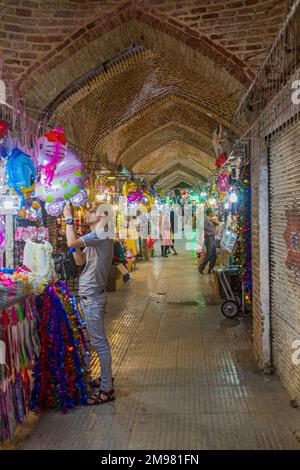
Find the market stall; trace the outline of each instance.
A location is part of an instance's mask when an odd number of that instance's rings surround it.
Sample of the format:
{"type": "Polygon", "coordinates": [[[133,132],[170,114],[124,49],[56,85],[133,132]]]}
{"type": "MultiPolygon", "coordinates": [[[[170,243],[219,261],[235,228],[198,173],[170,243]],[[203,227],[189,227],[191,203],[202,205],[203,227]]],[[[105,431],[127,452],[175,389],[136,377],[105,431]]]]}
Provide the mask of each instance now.
{"type": "Polygon", "coordinates": [[[53,258],[53,246],[48,224],[50,215],[56,223],[65,202],[70,201],[78,208],[86,202],[83,166],[78,155],[68,147],[64,133],[61,129],[48,132],[38,138],[31,149],[12,137],[7,124],[5,134],[1,135],[0,144],[0,441],[13,437],[16,428],[21,425],[29,412],[49,407],[63,410],[86,403],[89,372],[88,346],[84,320],[77,306],[76,299],[71,296],[66,285],[58,281],[53,258]]]}
{"type": "Polygon", "coordinates": [[[215,285],[227,305],[224,306],[223,313],[230,317],[235,316],[241,310],[245,312],[251,310],[252,289],[251,246],[251,221],[250,164],[248,160],[240,157],[238,151],[233,150],[229,156],[223,153],[219,157],[216,162],[217,168],[208,182],[202,189],[206,207],[210,207],[223,223],[219,236],[219,252],[221,268],[215,272],[215,285]],[[220,279],[224,281],[222,286],[220,279]]]}

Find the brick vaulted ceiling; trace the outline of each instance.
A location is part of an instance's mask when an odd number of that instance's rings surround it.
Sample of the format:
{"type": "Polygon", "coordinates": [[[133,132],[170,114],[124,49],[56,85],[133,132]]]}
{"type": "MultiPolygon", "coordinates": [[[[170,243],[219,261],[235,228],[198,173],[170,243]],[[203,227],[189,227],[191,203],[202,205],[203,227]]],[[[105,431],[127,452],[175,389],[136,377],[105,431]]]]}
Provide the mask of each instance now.
{"type": "Polygon", "coordinates": [[[13,85],[34,117],[42,117],[46,112],[53,122],[59,122],[65,127],[70,141],[77,147],[91,169],[98,163],[113,166],[118,162],[140,173],[146,173],[152,182],[163,181],[169,186],[182,180],[190,184],[207,177],[214,164],[211,135],[218,122],[240,135],[246,122],[235,122],[232,116],[242,95],[257,73],[288,11],[290,0],[137,0],[133,1],[115,0],[76,0],[66,1],[16,0],[1,0],[0,5],[0,57],[2,64],[2,76],[8,84],[13,85]]]}

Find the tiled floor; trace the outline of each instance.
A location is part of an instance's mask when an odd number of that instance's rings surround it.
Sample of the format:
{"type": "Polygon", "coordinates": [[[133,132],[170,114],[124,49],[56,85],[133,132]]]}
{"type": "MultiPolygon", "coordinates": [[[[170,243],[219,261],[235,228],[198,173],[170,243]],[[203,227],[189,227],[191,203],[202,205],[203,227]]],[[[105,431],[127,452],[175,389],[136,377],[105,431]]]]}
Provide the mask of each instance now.
{"type": "Polygon", "coordinates": [[[250,320],[228,320],[221,315],[217,297],[213,292],[210,275],[201,276],[196,270],[196,260],[191,253],[181,250],[179,257],[155,258],[148,263],[140,263],[130,282],[119,291],[109,295],[109,309],[107,317],[107,327],[112,347],[117,401],[103,406],[79,408],[64,415],[54,411],[43,412],[34,424],[26,427],[26,437],[19,436],[16,449],[258,449],[300,449],[295,433],[300,430],[300,411],[289,406],[289,398],[276,376],[265,376],[258,371],[252,358],[250,320]]]}

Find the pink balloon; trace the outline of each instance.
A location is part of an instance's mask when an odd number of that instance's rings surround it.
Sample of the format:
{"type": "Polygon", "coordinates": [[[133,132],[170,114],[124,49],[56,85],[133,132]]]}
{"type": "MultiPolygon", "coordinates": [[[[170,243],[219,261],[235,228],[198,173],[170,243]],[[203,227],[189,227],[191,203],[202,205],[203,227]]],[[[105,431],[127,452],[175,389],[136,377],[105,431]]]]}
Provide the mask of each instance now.
{"type": "Polygon", "coordinates": [[[40,168],[42,181],[51,186],[52,181],[54,177],[56,168],[60,161],[64,159],[67,149],[67,145],[65,135],[61,128],[57,128],[40,137],[37,142],[37,163],[40,168]]]}
{"type": "Polygon", "coordinates": [[[36,194],[39,199],[50,203],[63,202],[70,200],[75,195],[80,192],[84,185],[85,179],[84,167],[78,154],[69,147],[63,160],[59,160],[55,170],[53,179],[50,184],[41,177],[37,183],[36,188],[36,194]]]}
{"type": "Polygon", "coordinates": [[[225,192],[229,190],[230,185],[229,184],[230,181],[229,176],[227,173],[221,173],[218,177],[218,184],[221,191],[221,192],[225,192]]]}

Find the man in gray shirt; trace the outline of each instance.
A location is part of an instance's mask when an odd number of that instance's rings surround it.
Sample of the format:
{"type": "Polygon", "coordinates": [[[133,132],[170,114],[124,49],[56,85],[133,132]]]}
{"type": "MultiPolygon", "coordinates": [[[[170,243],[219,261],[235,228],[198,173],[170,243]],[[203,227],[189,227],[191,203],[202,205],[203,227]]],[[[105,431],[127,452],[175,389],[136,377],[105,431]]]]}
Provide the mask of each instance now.
{"type": "Polygon", "coordinates": [[[206,255],[203,261],[199,267],[199,272],[202,274],[208,262],[209,262],[209,268],[208,273],[211,274],[215,265],[217,257],[216,248],[216,241],[215,239],[216,227],[220,225],[218,218],[214,215],[212,209],[208,208],[206,211],[206,214],[204,226],[204,235],[205,241],[206,255]]]}
{"type": "Polygon", "coordinates": [[[92,405],[106,403],[114,400],[114,391],[112,381],[112,364],[110,347],[105,333],[104,320],[107,301],[107,294],[106,290],[109,270],[112,264],[113,254],[113,239],[109,239],[106,224],[107,212],[101,214],[100,206],[93,206],[86,214],[86,222],[91,226],[91,232],[79,238],[76,237],[73,226],[73,218],[71,206],[67,204],[64,209],[64,216],[66,219],[66,231],[67,243],[70,248],[75,248],[74,258],[77,265],[85,265],[84,269],[80,277],[79,286],[79,293],[81,306],[86,318],[89,335],[91,343],[99,357],[101,372],[101,377],[99,383],[99,392],[89,397],[87,404],[92,405]]]}

